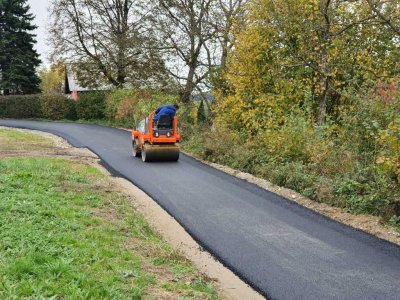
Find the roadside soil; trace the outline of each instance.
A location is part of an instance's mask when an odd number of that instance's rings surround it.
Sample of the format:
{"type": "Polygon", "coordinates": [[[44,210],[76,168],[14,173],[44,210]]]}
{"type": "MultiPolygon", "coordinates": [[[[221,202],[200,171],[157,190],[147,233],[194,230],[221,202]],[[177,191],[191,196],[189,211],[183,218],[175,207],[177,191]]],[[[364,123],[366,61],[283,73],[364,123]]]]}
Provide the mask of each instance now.
{"type": "Polygon", "coordinates": [[[330,206],[326,204],[314,201],[305,197],[293,190],[275,185],[267,180],[256,177],[248,173],[243,172],[221,165],[202,160],[190,154],[186,153],[189,156],[201,162],[226,173],[254,184],[266,190],[274,193],[299,204],[323,215],[354,228],[362,230],[380,238],[391,242],[400,245],[400,232],[396,231],[388,226],[382,223],[379,217],[365,214],[354,215],[347,212],[340,208],[330,206]]]}
{"type": "MultiPolygon", "coordinates": [[[[232,272],[211,256],[208,252],[204,251],[174,218],[165,211],[152,199],[146,194],[127,180],[122,178],[114,177],[100,164],[100,159],[92,152],[88,149],[84,148],[74,148],[65,140],[57,136],[47,133],[33,130],[19,129],[14,129],[19,131],[37,134],[44,137],[49,138],[54,141],[54,146],[46,148],[28,150],[26,149],[13,150],[9,149],[0,149],[0,158],[5,157],[27,156],[56,157],[68,159],[93,166],[99,169],[110,181],[113,186],[113,190],[120,192],[130,198],[133,207],[144,216],[154,229],[162,238],[187,259],[191,261],[198,269],[202,273],[213,281],[217,289],[218,293],[222,299],[266,299],[255,291],[232,272]]],[[[112,218],[112,214],[108,216],[112,218]]]]}

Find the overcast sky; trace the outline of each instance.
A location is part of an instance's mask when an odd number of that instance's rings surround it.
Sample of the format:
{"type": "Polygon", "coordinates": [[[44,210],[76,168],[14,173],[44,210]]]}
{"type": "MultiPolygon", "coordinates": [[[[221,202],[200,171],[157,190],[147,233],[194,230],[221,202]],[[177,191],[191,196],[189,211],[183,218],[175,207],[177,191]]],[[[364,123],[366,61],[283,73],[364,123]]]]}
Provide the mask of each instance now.
{"type": "Polygon", "coordinates": [[[37,43],[36,48],[41,57],[42,63],[44,65],[48,65],[48,55],[50,48],[46,40],[47,36],[46,26],[47,26],[49,16],[48,12],[48,8],[50,4],[50,0],[28,0],[28,4],[29,4],[31,8],[31,12],[36,16],[34,21],[38,28],[35,33],[37,34],[37,43]]]}

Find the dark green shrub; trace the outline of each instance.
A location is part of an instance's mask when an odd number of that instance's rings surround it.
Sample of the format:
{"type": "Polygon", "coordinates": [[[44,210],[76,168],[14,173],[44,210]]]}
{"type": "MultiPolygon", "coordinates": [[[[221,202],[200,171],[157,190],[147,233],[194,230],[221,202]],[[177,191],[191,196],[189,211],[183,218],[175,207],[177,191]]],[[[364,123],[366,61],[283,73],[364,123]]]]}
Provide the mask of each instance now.
{"type": "Polygon", "coordinates": [[[400,228],[400,216],[395,215],[393,216],[389,219],[389,224],[393,225],[391,226],[396,226],[399,230],[400,228]]]}
{"type": "Polygon", "coordinates": [[[39,94],[35,95],[20,95],[4,96],[0,96],[0,118],[38,118],[42,117],[41,107],[40,100],[40,95],[39,94]]]}
{"type": "Polygon", "coordinates": [[[94,119],[101,119],[105,118],[105,101],[106,93],[101,91],[95,92],[86,92],[79,95],[79,99],[76,103],[76,111],[78,119],[83,119],[87,120],[94,119]]]}
{"type": "Polygon", "coordinates": [[[78,119],[77,115],[76,106],[76,101],[72,100],[73,99],[68,99],[67,104],[68,104],[68,108],[67,113],[66,112],[65,118],[69,120],[76,120],[78,119]]]}
{"type": "Polygon", "coordinates": [[[202,98],[201,100],[198,108],[197,115],[197,120],[199,124],[205,123],[207,119],[206,113],[205,111],[204,102],[202,98]]]}
{"type": "Polygon", "coordinates": [[[69,99],[62,95],[58,94],[43,94],[40,98],[43,117],[54,120],[58,120],[66,118],[69,116],[73,106],[72,100],[69,99]]]}

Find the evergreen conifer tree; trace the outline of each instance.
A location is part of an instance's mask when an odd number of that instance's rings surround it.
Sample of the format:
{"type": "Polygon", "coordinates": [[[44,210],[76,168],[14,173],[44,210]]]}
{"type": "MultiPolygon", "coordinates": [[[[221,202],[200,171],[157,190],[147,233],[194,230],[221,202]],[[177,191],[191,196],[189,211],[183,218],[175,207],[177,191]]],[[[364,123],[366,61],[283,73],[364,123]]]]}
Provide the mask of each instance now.
{"type": "Polygon", "coordinates": [[[36,72],[36,67],[40,64],[39,55],[33,47],[36,42],[35,35],[31,33],[37,27],[31,23],[35,17],[29,12],[30,8],[26,0],[0,0],[0,92],[6,95],[11,94],[27,94],[39,92],[39,86],[40,80],[36,72]]]}
{"type": "Polygon", "coordinates": [[[197,115],[198,123],[204,123],[206,122],[207,118],[204,105],[203,99],[202,98],[198,108],[197,115]]]}

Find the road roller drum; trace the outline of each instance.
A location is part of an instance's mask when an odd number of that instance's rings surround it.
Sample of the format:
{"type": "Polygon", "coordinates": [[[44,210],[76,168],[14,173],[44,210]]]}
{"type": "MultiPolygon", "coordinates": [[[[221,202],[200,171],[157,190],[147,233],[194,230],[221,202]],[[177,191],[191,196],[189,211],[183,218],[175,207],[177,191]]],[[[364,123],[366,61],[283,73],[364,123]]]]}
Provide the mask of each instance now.
{"type": "Polygon", "coordinates": [[[178,161],[180,150],[179,152],[179,147],[174,145],[144,145],[144,146],[141,152],[142,161],[147,162],[168,161],[178,161]]]}

